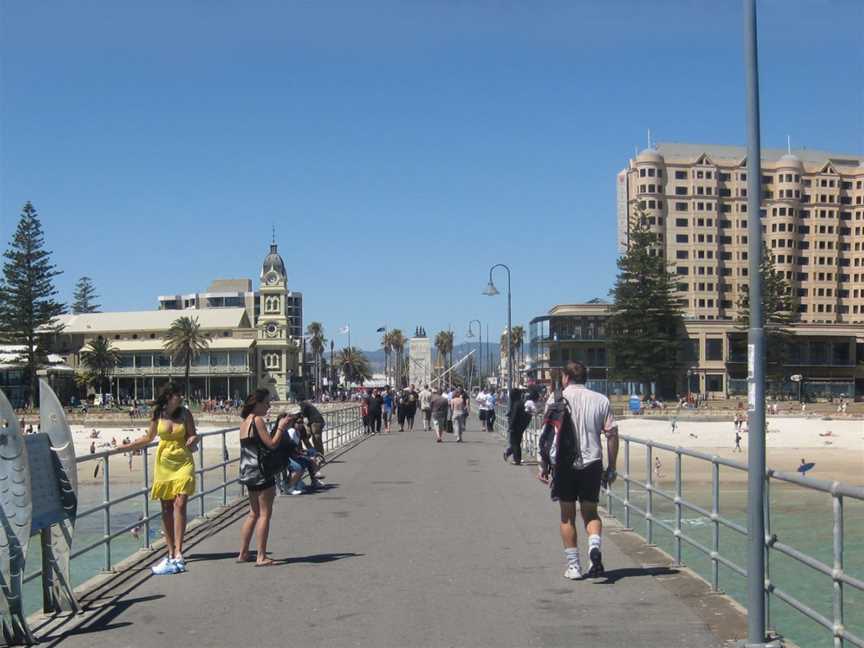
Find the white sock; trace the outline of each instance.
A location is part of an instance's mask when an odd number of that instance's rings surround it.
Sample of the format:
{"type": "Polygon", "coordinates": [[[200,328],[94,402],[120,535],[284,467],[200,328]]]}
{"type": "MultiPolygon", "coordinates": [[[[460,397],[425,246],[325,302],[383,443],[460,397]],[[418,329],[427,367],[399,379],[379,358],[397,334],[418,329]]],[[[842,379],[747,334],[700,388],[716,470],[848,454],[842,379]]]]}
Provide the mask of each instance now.
{"type": "Polygon", "coordinates": [[[580,568],[580,561],[578,548],[565,548],[564,552],[568,565],[573,567],[580,568]]]}
{"type": "Polygon", "coordinates": [[[599,550],[601,550],[601,536],[598,534],[593,534],[589,536],[589,551],[595,547],[599,550]]]}

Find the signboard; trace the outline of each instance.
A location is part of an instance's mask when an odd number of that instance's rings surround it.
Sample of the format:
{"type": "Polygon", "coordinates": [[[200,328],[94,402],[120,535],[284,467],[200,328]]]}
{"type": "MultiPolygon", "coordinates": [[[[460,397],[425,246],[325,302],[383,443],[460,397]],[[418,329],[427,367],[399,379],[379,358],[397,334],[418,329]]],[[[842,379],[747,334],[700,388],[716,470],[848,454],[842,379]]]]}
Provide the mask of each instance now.
{"type": "Polygon", "coordinates": [[[31,535],[49,527],[53,524],[66,520],[67,516],[63,508],[57,473],[54,465],[55,459],[51,450],[49,434],[43,433],[25,435],[30,474],[34,477],[31,481],[32,515],[31,528],[31,535]]]}

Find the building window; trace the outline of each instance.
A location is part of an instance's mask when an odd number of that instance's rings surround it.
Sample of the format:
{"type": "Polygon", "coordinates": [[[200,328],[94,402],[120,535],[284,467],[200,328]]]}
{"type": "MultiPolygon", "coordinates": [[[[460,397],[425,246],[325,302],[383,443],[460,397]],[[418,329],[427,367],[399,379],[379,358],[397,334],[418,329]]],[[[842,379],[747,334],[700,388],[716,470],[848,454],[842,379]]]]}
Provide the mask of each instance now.
{"type": "Polygon", "coordinates": [[[677,235],[676,236],[676,242],[679,243],[688,243],[688,235],[684,234],[679,234],[677,235]]]}
{"type": "Polygon", "coordinates": [[[707,374],[706,377],[706,390],[710,392],[722,392],[724,391],[723,387],[724,377],[722,374],[707,374]]]}
{"type": "Polygon", "coordinates": [[[686,186],[676,186],[675,189],[675,194],[681,196],[686,196],[688,192],[686,186]]]}
{"type": "Polygon", "coordinates": [[[280,366],[280,355],[277,353],[265,353],[263,356],[264,365],[266,369],[271,369],[278,370],[280,366]]]}
{"type": "Polygon", "coordinates": [[[675,179],[682,180],[687,178],[687,172],[682,170],[676,170],[675,173],[675,179]]]}

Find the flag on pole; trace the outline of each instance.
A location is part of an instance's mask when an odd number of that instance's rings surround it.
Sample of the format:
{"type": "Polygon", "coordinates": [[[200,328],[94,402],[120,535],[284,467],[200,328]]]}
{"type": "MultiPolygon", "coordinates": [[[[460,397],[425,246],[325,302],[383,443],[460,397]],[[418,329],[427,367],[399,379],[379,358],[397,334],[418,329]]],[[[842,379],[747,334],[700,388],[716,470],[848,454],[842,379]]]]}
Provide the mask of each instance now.
{"type": "Polygon", "coordinates": [[[341,327],[339,332],[341,333],[339,334],[346,334],[350,332],[350,328],[348,325],[344,325],[346,326],[341,327]]]}
{"type": "Polygon", "coordinates": [[[381,327],[377,329],[376,328],[376,332],[382,333],[380,332],[386,332],[386,327],[381,327]]]}

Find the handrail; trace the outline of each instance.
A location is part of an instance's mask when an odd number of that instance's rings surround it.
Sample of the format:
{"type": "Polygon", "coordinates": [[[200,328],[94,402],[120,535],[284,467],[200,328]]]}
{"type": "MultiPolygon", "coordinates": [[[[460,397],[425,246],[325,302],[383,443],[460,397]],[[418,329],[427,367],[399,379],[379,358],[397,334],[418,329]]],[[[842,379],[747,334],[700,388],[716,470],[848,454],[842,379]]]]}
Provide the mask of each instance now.
{"type": "MultiPolygon", "coordinates": [[[[77,513],[77,521],[102,512],[103,518],[103,536],[72,552],[71,559],[75,559],[100,547],[104,549],[103,570],[110,571],[115,564],[126,557],[112,558],[112,542],[137,527],[143,527],[144,547],[151,550],[150,525],[161,518],[161,510],[150,513],[150,455],[149,450],[158,446],[158,442],[154,441],[140,450],[143,458],[142,481],[140,487],[117,497],[111,498],[110,458],[127,452],[114,448],[77,457],[76,462],[79,467],[100,461],[101,470],[102,500],[77,513]],[[142,515],[138,520],[120,529],[111,529],[111,510],[118,505],[140,497],[142,502],[142,515]]],[[[205,497],[222,490],[222,507],[228,506],[228,487],[239,483],[239,477],[228,479],[228,466],[239,463],[239,456],[227,460],[227,434],[239,432],[239,426],[199,433],[201,440],[198,446],[195,471],[198,491],[188,498],[188,502],[199,501],[198,515],[189,514],[190,519],[207,516],[205,497]],[[218,445],[213,445],[213,449],[221,448],[220,460],[215,463],[205,465],[205,444],[217,438],[222,442],[218,445]],[[222,469],[221,481],[205,484],[205,476],[222,469]]],[[[363,436],[363,427],[358,405],[349,405],[344,407],[322,411],[325,422],[322,436],[325,452],[331,452],[363,436]]],[[[42,568],[24,576],[23,582],[27,583],[41,577],[42,568]]]]}
{"type": "MultiPolygon", "coordinates": [[[[764,506],[765,526],[766,568],[764,589],[769,606],[772,599],[778,599],[832,634],[835,648],[850,645],[864,648],[864,638],[849,631],[844,624],[849,609],[844,600],[844,587],[850,587],[864,593],[864,581],[844,572],[844,497],[864,502],[864,487],[833,481],[817,479],[773,469],[766,469],[766,496],[764,506]],[[832,499],[833,530],[832,564],[828,565],[816,558],[783,542],[771,530],[770,519],[771,507],[770,488],[773,480],[829,495],[832,499]],[[789,558],[819,574],[831,578],[833,590],[831,619],[817,612],[792,593],[779,589],[770,576],[771,555],[777,553],[789,558]]],[[[615,516],[613,508],[616,502],[623,506],[624,526],[630,530],[632,511],[645,519],[644,539],[653,545],[655,528],[659,527],[673,535],[675,564],[682,565],[682,545],[686,543],[709,558],[712,564],[711,589],[716,592],[720,591],[720,564],[741,577],[746,577],[746,567],[736,563],[733,558],[722,554],[720,546],[720,528],[726,528],[746,536],[748,528],[720,514],[720,467],[747,472],[748,466],[741,462],[683,447],[623,434],[618,434],[622,443],[623,465],[619,464],[619,484],[604,491],[608,515],[615,516]],[[711,511],[683,497],[682,457],[700,460],[711,464],[711,511]],[[655,449],[675,454],[675,493],[660,489],[653,481],[653,453],[655,449]],[[709,519],[712,526],[712,546],[708,547],[686,533],[682,526],[682,513],[685,508],[709,519]],[[645,448],[645,482],[634,478],[631,468],[631,445],[645,448]],[[658,518],[653,512],[655,495],[675,505],[675,526],[658,518]],[[645,508],[640,508],[631,501],[631,487],[641,489],[645,495],[645,508]]],[[[537,444],[542,427],[542,415],[537,414],[523,435],[523,453],[537,453],[537,444]]],[[[506,407],[498,405],[495,426],[500,434],[507,436],[506,407]]]]}

